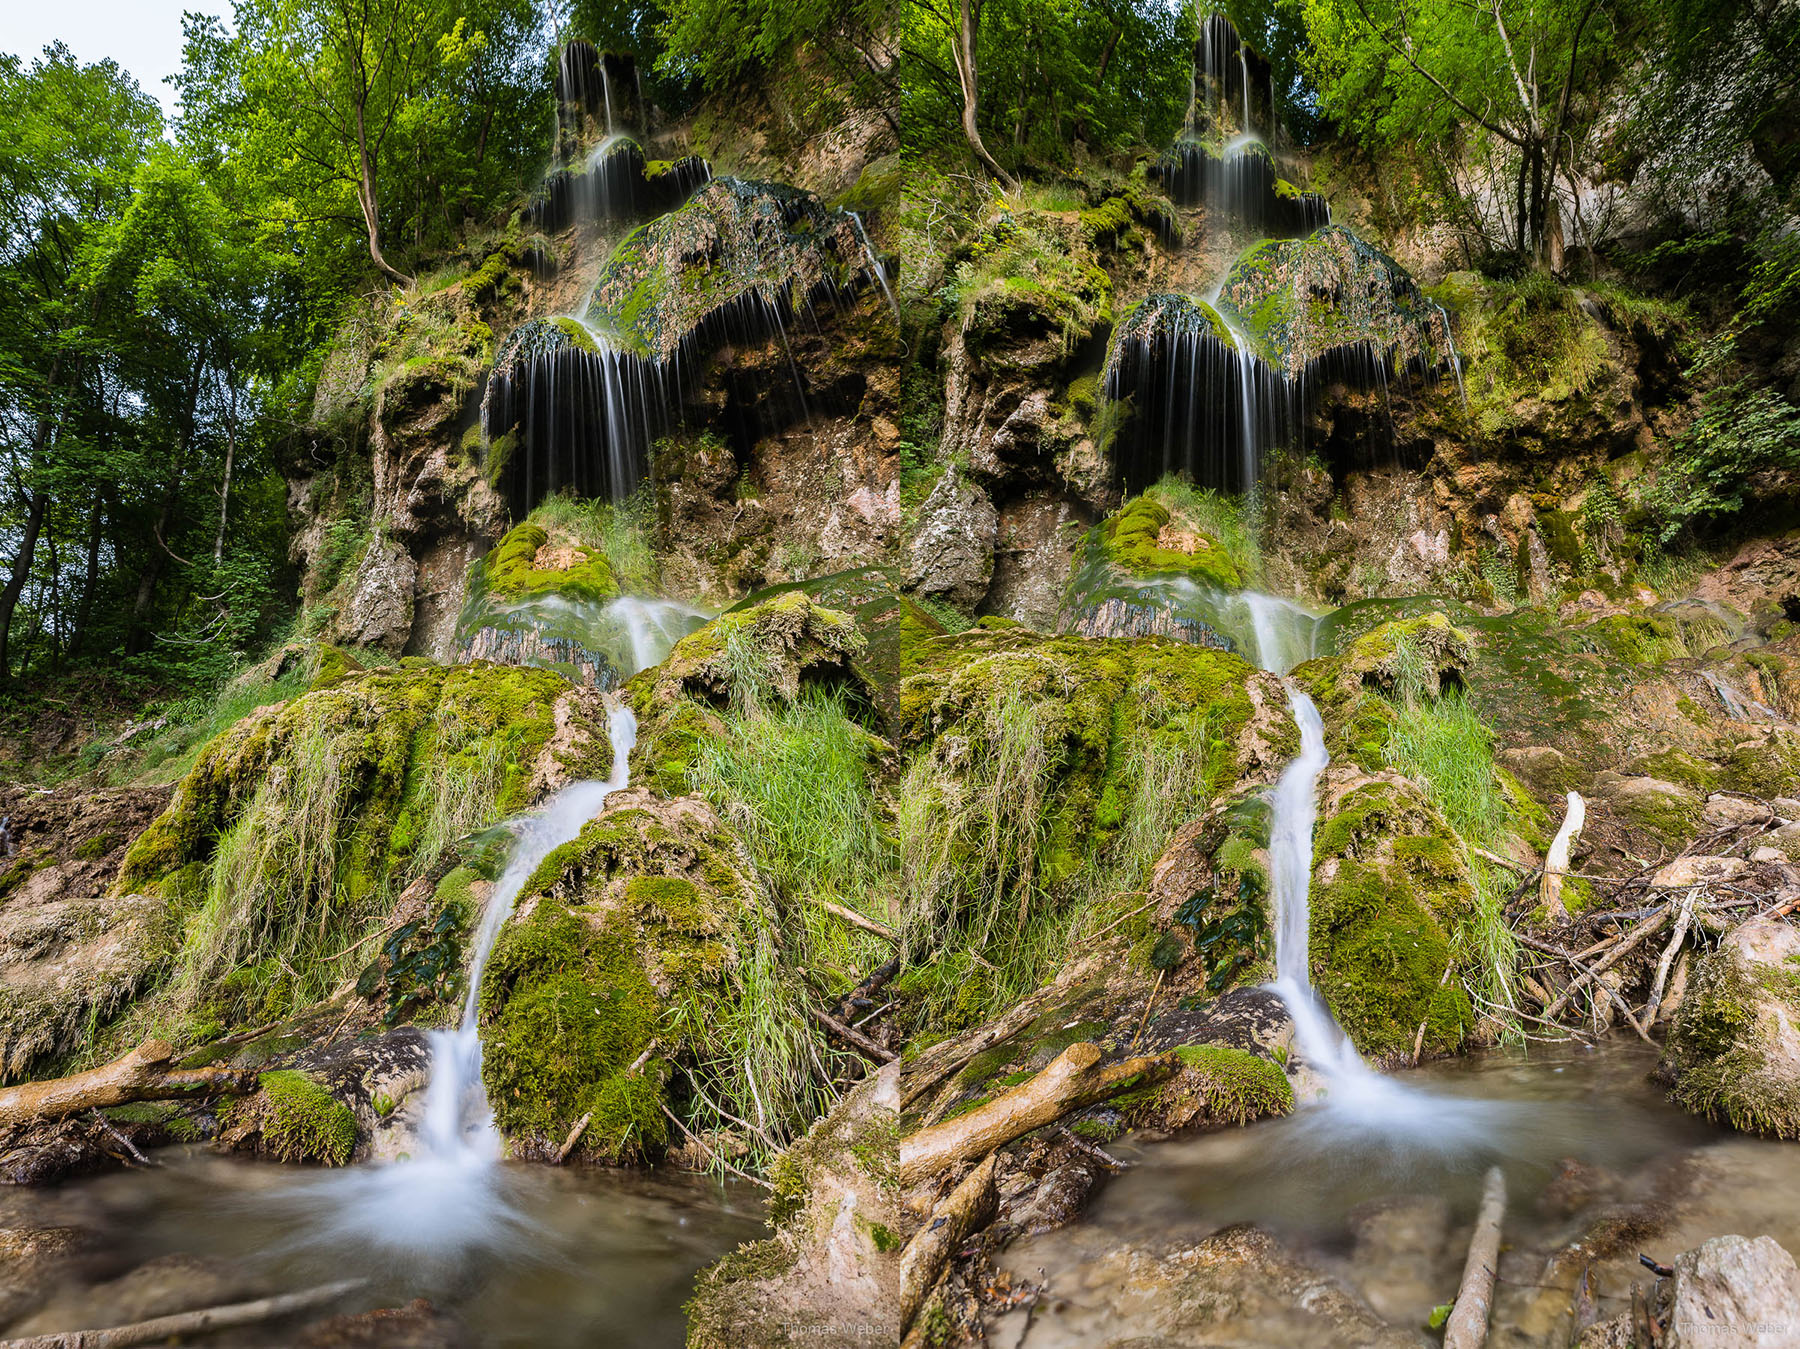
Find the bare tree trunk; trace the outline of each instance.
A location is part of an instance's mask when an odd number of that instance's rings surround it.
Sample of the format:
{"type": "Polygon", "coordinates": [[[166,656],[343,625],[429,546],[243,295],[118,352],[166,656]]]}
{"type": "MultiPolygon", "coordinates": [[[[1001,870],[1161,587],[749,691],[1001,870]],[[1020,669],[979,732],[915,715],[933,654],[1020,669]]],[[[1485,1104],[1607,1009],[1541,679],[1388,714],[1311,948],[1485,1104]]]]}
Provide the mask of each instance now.
{"type": "Polygon", "coordinates": [[[356,111],[356,120],[360,176],[357,189],[358,202],[365,220],[370,256],[380,271],[402,285],[413,285],[413,278],[395,268],[385,259],[380,245],[379,216],[375,163],[368,148],[363,105],[359,100],[356,111]]]}
{"type": "Polygon", "coordinates": [[[0,594],[0,685],[10,678],[10,661],[9,642],[12,619],[33,565],[36,546],[47,510],[48,494],[40,491],[28,497],[28,511],[24,529],[6,587],[0,594]]]}
{"type": "Polygon", "coordinates": [[[1018,192],[1019,182],[997,163],[985,146],[978,128],[979,91],[977,61],[981,0],[960,0],[960,28],[953,50],[963,101],[961,120],[966,137],[978,159],[1009,192],[1018,192]]]}
{"type": "Polygon", "coordinates": [[[93,601],[98,579],[98,561],[103,515],[103,502],[97,494],[93,503],[86,551],[84,584],[76,618],[75,629],[71,642],[70,651],[72,657],[79,655],[85,643],[91,617],[93,601]]]}
{"type": "Polygon", "coordinates": [[[215,567],[220,566],[227,529],[229,501],[235,460],[238,392],[235,383],[228,378],[229,392],[227,415],[225,419],[226,441],[226,454],[220,490],[220,508],[218,525],[213,548],[213,562],[215,567]]]}

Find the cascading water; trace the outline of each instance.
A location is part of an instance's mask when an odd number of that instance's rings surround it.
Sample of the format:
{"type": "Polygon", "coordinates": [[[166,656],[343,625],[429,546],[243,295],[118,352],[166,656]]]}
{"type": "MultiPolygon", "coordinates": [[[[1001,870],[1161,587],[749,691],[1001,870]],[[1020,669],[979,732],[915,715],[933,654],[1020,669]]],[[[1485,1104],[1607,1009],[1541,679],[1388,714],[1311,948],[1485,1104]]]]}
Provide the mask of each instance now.
{"type": "Polygon", "coordinates": [[[709,620],[710,616],[704,611],[679,601],[636,596],[624,596],[609,603],[605,614],[624,628],[630,652],[631,675],[659,664],[667,657],[675,642],[709,620]]]}
{"type": "Polygon", "coordinates": [[[607,780],[575,782],[550,798],[539,811],[516,822],[513,849],[489,899],[474,939],[467,992],[457,1028],[431,1031],[430,1073],[418,1126],[416,1152],[400,1161],[362,1165],[309,1182],[298,1197],[315,1211],[316,1229],[296,1237],[296,1243],[356,1247],[416,1262],[456,1261],[475,1251],[525,1244],[529,1221],[514,1209],[500,1189],[500,1140],[481,1083],[481,1045],[477,1019],[481,978],[495,941],[531,875],[549,851],[573,839],[613,793],[628,785],[628,760],[636,738],[636,719],[629,708],[617,703],[608,716],[614,762],[607,780]]]}
{"type": "Polygon", "coordinates": [[[1333,1019],[1310,978],[1310,886],[1319,779],[1330,762],[1321,717],[1313,701],[1285,672],[1312,656],[1318,620],[1292,601],[1247,591],[1237,597],[1249,621],[1261,667],[1284,677],[1290,709],[1301,736],[1301,752],[1282,771],[1270,799],[1269,871],[1275,935],[1276,978],[1270,988],[1282,999],[1293,1021],[1299,1059],[1316,1077],[1319,1092],[1309,1106],[1311,1121],[1337,1140],[1348,1134],[1398,1150],[1428,1149],[1445,1154],[1478,1150],[1490,1145],[1504,1106],[1413,1089],[1371,1069],[1333,1019]]]}

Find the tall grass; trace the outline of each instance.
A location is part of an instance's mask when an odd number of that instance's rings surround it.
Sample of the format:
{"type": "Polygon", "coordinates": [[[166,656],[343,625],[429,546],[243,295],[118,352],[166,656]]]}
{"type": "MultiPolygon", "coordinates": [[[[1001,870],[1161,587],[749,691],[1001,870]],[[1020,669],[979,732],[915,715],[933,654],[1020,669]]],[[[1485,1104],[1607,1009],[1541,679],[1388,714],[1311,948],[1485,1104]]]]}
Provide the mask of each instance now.
{"type": "Polygon", "coordinates": [[[752,1161],[766,1165],[776,1143],[798,1136],[829,1103],[829,1067],[842,1056],[819,1032],[808,1007],[844,991],[889,956],[885,943],[829,914],[820,899],[887,920],[880,893],[893,868],[894,845],[876,801],[871,779],[875,741],[850,718],[840,695],[812,690],[790,705],[772,706],[754,690],[762,686],[747,669],[724,735],[704,741],[689,781],[720,813],[740,839],[757,894],[731,996],[677,1007],[674,1015],[692,1031],[691,1042],[717,1047],[697,1068],[717,1098],[697,1096],[695,1118],[728,1125],[727,1111],[755,1124],[764,1136],[751,1139],[752,1161]]]}
{"type": "Polygon", "coordinates": [[[1157,500],[1172,516],[1192,529],[1208,534],[1216,540],[1249,585],[1259,585],[1263,569],[1253,501],[1196,486],[1183,477],[1168,474],[1144,493],[1157,500]]]}
{"type": "Polygon", "coordinates": [[[1505,919],[1504,904],[1511,885],[1508,872],[1488,862],[1476,849],[1502,853],[1513,835],[1514,804],[1502,786],[1495,761],[1493,733],[1468,702],[1461,688],[1446,688],[1435,700],[1424,695],[1423,653],[1404,639],[1397,649],[1394,719],[1382,754],[1387,766],[1417,782],[1457,836],[1474,889],[1472,911],[1457,940],[1476,958],[1481,974],[1477,992],[1508,1035],[1519,1031],[1515,993],[1519,947],[1505,919]]]}

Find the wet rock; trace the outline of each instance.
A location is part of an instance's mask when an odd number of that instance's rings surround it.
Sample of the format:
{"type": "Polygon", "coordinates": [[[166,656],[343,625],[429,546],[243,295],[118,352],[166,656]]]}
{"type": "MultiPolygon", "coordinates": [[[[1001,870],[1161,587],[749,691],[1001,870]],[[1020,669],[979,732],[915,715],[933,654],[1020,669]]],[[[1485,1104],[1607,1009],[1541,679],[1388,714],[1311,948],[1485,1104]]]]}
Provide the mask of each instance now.
{"type": "Polygon", "coordinates": [[[332,1317],[304,1328],[293,1341],[298,1349],[466,1349],[476,1343],[455,1318],[441,1311],[422,1297],[402,1306],[332,1317]]]}
{"type": "Polygon", "coordinates": [[[1800,981],[1794,973],[1800,962],[1800,929],[1777,919],[1753,919],[1728,932],[1715,951],[1699,959],[1669,1038],[1659,1072],[1672,1083],[1672,1098],[1682,1107],[1742,1130],[1791,1139],[1800,1138],[1800,981]]]}
{"type": "Polygon", "coordinates": [[[1450,1213],[1448,1201],[1440,1195],[1406,1195],[1363,1204],[1348,1216],[1354,1243],[1351,1264],[1355,1281],[1374,1310],[1388,1320],[1401,1324],[1422,1322],[1436,1302],[1457,1257],[1449,1239],[1450,1213]]]}
{"type": "Polygon", "coordinates": [[[396,657],[405,649],[411,633],[418,568],[416,561],[400,541],[379,532],[369,545],[344,589],[342,607],[333,622],[332,639],[342,645],[375,649],[396,657]]]}
{"type": "Polygon", "coordinates": [[[69,1227],[0,1227],[0,1326],[12,1327],[28,1312],[39,1306],[49,1297],[54,1286],[54,1268],[86,1252],[94,1243],[93,1235],[82,1229],[69,1227]]]}
{"type": "Polygon", "coordinates": [[[1075,505],[1058,497],[1032,496],[999,507],[994,572],[982,610],[1015,620],[1043,632],[1054,628],[1072,566],[1073,545],[1068,533],[1083,520],[1075,505]]]}
{"type": "Polygon", "coordinates": [[[906,588],[970,612],[986,597],[992,577],[999,516],[981,486],[962,478],[953,466],[942,476],[925,503],[907,549],[906,588]]]}
{"type": "MultiPolygon", "coordinates": [[[[1198,1242],[1162,1241],[1121,1242],[1113,1232],[1092,1238],[1089,1257],[1073,1272],[1057,1279],[1054,1304],[1036,1311],[1035,1321],[1062,1333],[1061,1341],[1114,1349],[1181,1344],[1330,1345],[1340,1349],[1418,1349],[1427,1342],[1421,1333],[1390,1325],[1349,1289],[1283,1247],[1274,1237],[1252,1226],[1232,1226],[1198,1242]]],[[[1005,1344],[1019,1337],[1019,1321],[1007,1320],[997,1324],[992,1341],[1005,1344]]],[[[1012,1262],[1028,1266],[1033,1250],[1021,1247],[1012,1262]]]]}
{"type": "Polygon", "coordinates": [[[1793,1257],[1768,1235],[1751,1239],[1733,1235],[1715,1238],[1675,1259],[1671,1306],[1666,1323],[1666,1349],[1795,1349],[1800,1346],[1800,1271],[1793,1257]]]}
{"type": "Polygon", "coordinates": [[[157,1257],[115,1278],[60,1293],[11,1330],[26,1335],[128,1324],[181,1312],[244,1300],[264,1294],[266,1289],[234,1263],[222,1258],[174,1254],[157,1257]]]}

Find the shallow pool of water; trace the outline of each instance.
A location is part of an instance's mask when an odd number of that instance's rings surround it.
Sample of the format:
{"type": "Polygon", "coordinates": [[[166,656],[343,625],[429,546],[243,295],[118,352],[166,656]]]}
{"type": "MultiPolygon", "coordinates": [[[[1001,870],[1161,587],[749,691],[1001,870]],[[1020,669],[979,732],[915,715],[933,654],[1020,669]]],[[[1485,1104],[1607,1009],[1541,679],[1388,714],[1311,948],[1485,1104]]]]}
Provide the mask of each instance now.
{"type": "MultiPolygon", "coordinates": [[[[444,1245],[407,1229],[409,1213],[379,1208],[388,1198],[373,1168],[310,1171],[174,1150],[160,1155],[162,1166],[80,1180],[50,1191],[15,1191],[0,1197],[0,1222],[13,1227],[67,1226],[88,1235],[82,1255],[51,1265],[30,1300],[39,1304],[11,1317],[11,1335],[91,1328],[347,1279],[368,1281],[336,1310],[395,1306],[423,1296],[455,1320],[469,1343],[485,1346],[669,1346],[683,1343],[682,1304],[691,1296],[694,1273],[737,1244],[764,1234],[761,1193],[694,1177],[505,1165],[495,1168],[489,1216],[478,1237],[444,1245]],[[360,1205],[355,1223],[340,1220],[360,1205]]],[[[295,1332],[292,1323],[216,1341],[235,1344],[292,1344],[295,1332]]]]}
{"type": "MultiPolygon", "coordinates": [[[[1396,1338],[1342,1332],[1344,1343],[1416,1342],[1433,1307],[1454,1298],[1484,1172],[1497,1163],[1506,1173],[1509,1197],[1492,1345],[1567,1345],[1577,1317],[1603,1319],[1629,1306],[1631,1283],[1650,1281],[1636,1259],[1641,1250],[1663,1262],[1715,1235],[1766,1233],[1800,1253],[1800,1146],[1748,1138],[1682,1114],[1647,1077],[1656,1056],[1638,1044],[1477,1053],[1398,1075],[1407,1085],[1460,1103],[1431,1108],[1452,1124],[1436,1134],[1400,1118],[1349,1129],[1325,1108],[1168,1143],[1118,1142],[1111,1150],[1136,1166],[1109,1183],[1080,1224],[1016,1243],[1003,1261],[1019,1278],[1046,1279],[1049,1293],[1033,1313],[1027,1349],[1116,1344],[1143,1337],[1173,1344],[1287,1345],[1314,1342],[1323,1325],[1312,1312],[1271,1306],[1279,1277],[1233,1279],[1232,1260],[1203,1242],[1238,1223],[1270,1233],[1308,1274],[1291,1280],[1302,1304],[1323,1288],[1340,1290],[1374,1313],[1396,1338]]],[[[1024,1327],[1016,1314],[998,1340],[1009,1345],[1024,1327]]]]}

